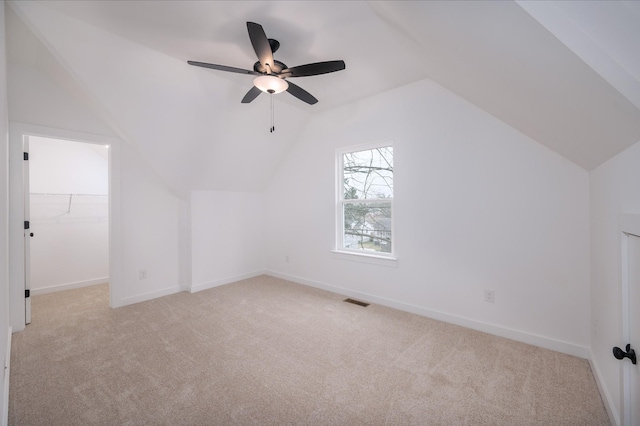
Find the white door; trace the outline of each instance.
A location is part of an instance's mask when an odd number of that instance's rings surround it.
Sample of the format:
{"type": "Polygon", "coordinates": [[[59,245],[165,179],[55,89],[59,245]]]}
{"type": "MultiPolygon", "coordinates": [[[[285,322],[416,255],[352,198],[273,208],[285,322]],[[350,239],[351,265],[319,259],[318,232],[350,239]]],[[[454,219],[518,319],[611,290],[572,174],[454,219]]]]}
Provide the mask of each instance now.
{"type": "Polygon", "coordinates": [[[24,261],[25,273],[25,324],[31,324],[31,304],[30,289],[31,285],[30,268],[30,239],[32,235],[32,232],[29,225],[30,219],[30,199],[29,176],[29,167],[28,154],[29,150],[28,137],[25,137],[23,144],[24,157],[23,166],[24,201],[24,233],[25,263],[24,261]]]}
{"type": "MultiPolygon", "coordinates": [[[[631,348],[635,350],[636,357],[640,359],[640,237],[628,234],[628,280],[629,302],[629,341],[624,344],[631,343],[631,348]]],[[[625,376],[624,381],[628,380],[629,386],[629,409],[625,411],[628,416],[628,422],[624,421],[626,425],[640,425],[640,362],[637,361],[635,365],[625,358],[626,367],[625,376]]]]}

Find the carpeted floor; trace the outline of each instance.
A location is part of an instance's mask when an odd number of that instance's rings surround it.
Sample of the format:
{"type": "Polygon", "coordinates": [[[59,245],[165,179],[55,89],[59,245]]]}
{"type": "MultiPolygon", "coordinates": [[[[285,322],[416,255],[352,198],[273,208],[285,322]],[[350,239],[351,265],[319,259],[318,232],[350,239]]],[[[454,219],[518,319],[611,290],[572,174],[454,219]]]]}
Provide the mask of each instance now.
{"type": "Polygon", "coordinates": [[[291,425],[605,425],[609,422],[588,361],[380,306],[361,307],[343,302],[344,297],[267,276],[263,276],[193,294],[181,293],[114,310],[108,308],[107,284],[33,297],[33,323],[12,338],[9,424],[14,425],[161,425],[225,425],[232,424],[291,425]]]}

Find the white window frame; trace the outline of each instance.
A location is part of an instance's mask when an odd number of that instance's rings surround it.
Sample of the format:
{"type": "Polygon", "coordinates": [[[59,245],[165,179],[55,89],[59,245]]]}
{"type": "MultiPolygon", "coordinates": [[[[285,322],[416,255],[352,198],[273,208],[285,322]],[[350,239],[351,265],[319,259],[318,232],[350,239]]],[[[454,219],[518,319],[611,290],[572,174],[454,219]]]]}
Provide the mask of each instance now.
{"type": "Polygon", "coordinates": [[[394,205],[395,195],[395,179],[394,182],[394,194],[391,199],[387,198],[381,199],[369,199],[358,201],[349,201],[349,203],[360,202],[364,203],[389,202],[391,206],[391,252],[376,252],[345,248],[344,245],[344,215],[343,210],[346,203],[344,197],[344,163],[343,165],[344,154],[355,152],[371,150],[384,147],[390,147],[394,148],[394,158],[395,156],[395,149],[393,141],[384,141],[339,148],[336,151],[336,200],[335,204],[336,220],[335,250],[332,251],[339,255],[349,255],[346,257],[341,256],[341,258],[351,260],[357,260],[358,257],[365,258],[395,261],[396,246],[395,243],[395,209],[394,205]]]}

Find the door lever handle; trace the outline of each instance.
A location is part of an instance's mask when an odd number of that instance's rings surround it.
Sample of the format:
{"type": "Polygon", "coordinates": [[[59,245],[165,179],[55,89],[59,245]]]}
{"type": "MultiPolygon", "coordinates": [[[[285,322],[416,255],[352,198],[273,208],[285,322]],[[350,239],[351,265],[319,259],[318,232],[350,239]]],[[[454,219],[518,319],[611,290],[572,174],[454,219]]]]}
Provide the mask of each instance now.
{"type": "Polygon", "coordinates": [[[636,354],[634,349],[632,349],[630,344],[626,344],[626,352],[621,349],[618,347],[614,347],[613,350],[613,354],[616,359],[621,360],[625,358],[625,357],[630,359],[633,365],[634,363],[634,366],[637,362],[636,354]]]}

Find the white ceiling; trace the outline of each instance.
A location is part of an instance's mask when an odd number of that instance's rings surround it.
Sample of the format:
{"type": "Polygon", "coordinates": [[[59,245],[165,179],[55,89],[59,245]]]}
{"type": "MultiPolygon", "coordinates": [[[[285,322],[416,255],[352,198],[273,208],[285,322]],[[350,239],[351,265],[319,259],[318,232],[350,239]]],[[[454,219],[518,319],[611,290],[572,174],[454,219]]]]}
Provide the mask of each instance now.
{"type": "MultiPolygon", "coordinates": [[[[640,139],[640,2],[542,2],[480,1],[370,2],[356,1],[278,2],[142,1],[54,1],[10,2],[11,7],[86,91],[102,105],[113,126],[120,128],[123,137],[139,141],[142,150],[151,150],[151,141],[145,149],[144,117],[131,110],[127,116],[121,108],[132,103],[142,108],[145,101],[133,97],[154,97],[155,104],[177,96],[176,105],[201,105],[202,117],[217,114],[215,125],[196,122],[198,111],[176,120],[194,130],[193,137],[211,134],[219,146],[213,148],[205,141],[207,161],[220,156],[240,158],[237,146],[241,141],[265,139],[245,127],[244,117],[262,117],[266,103],[262,97],[248,106],[239,102],[251,85],[253,77],[185,66],[187,59],[250,69],[256,59],[246,31],[245,21],[260,22],[268,36],[282,43],[274,57],[290,66],[327,60],[344,59],[346,71],[291,80],[319,98],[319,103],[311,107],[287,94],[277,95],[285,115],[280,117],[281,128],[292,127],[288,134],[280,136],[277,152],[265,167],[263,179],[269,176],[295,141],[296,133],[311,115],[428,77],[589,171],[640,139]],[[126,104],[112,92],[131,83],[126,104]],[[165,87],[170,72],[187,86],[165,87]]],[[[218,175],[209,171],[182,176],[186,157],[180,163],[180,151],[164,147],[153,161],[169,180],[191,189],[200,178],[223,181],[224,169],[218,175]]],[[[32,51],[17,37],[9,37],[9,52],[32,51]]],[[[255,188],[248,181],[234,189],[255,188]]],[[[9,60],[19,61],[15,53],[9,60]]]]}
{"type": "MultiPolygon", "coordinates": [[[[257,59],[247,34],[246,21],[254,21],[262,25],[268,37],[279,40],[282,44],[274,57],[290,66],[329,60],[346,60],[348,72],[292,80],[316,96],[320,102],[312,107],[291,98],[291,105],[313,112],[324,110],[428,77],[417,51],[400,39],[366,2],[356,1],[287,1],[283,2],[217,1],[73,1],[44,1],[46,6],[184,62],[191,60],[251,69],[257,59]],[[372,67],[372,60],[381,62],[372,67]],[[402,72],[398,72],[398,65],[402,65],[402,72]]],[[[213,72],[242,86],[240,99],[251,86],[253,77],[194,69],[194,72],[213,72]]]]}

